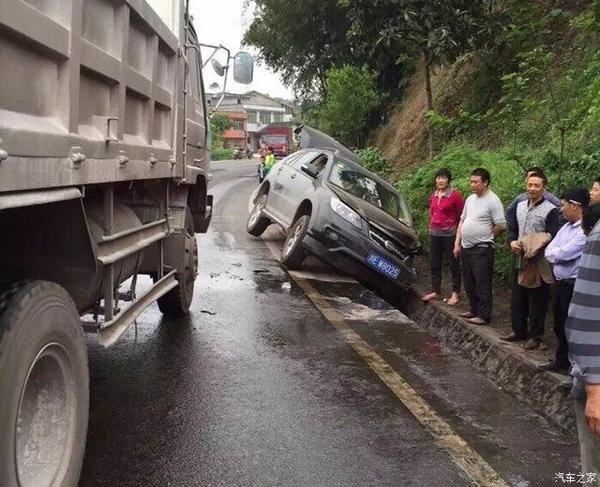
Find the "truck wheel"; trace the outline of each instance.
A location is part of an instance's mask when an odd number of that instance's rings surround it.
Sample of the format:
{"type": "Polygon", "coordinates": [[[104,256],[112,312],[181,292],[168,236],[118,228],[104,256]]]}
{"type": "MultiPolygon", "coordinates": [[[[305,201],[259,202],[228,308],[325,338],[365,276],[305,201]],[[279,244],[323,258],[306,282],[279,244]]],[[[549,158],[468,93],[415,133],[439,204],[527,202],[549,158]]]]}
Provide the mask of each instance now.
{"type": "Polygon", "coordinates": [[[177,279],[179,283],[176,287],[158,299],[158,306],[161,312],[166,316],[172,318],[178,318],[187,314],[189,310],[193,297],[195,280],[198,272],[198,250],[191,210],[187,206],[185,218],[185,231],[183,248],[177,249],[185,253],[184,264],[183,269],[177,269],[177,279]]]}
{"type": "Polygon", "coordinates": [[[310,215],[301,215],[294,223],[288,232],[284,245],[282,253],[281,262],[288,268],[293,270],[300,268],[306,256],[302,243],[308,229],[310,219],[310,215]]]}
{"type": "Polygon", "coordinates": [[[32,487],[73,486],[77,484],[84,455],[88,419],[89,397],[89,380],[86,347],[78,313],[69,294],[58,284],[45,281],[22,281],[5,284],[0,291],[0,437],[0,485],[7,487],[32,487]]]}
{"type": "Polygon", "coordinates": [[[267,202],[268,192],[260,196],[256,201],[253,208],[250,213],[247,224],[247,232],[253,236],[258,237],[262,235],[271,222],[267,217],[262,214],[267,202]]]}

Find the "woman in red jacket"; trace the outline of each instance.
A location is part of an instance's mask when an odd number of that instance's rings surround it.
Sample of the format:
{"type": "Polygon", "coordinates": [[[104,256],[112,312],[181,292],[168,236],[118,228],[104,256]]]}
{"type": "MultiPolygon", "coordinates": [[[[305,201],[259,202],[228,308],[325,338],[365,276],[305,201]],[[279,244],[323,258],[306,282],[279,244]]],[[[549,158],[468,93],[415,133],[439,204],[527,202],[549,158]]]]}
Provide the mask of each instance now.
{"type": "Polygon", "coordinates": [[[429,227],[432,292],[423,296],[422,300],[427,302],[438,298],[441,293],[441,280],[442,262],[444,255],[450,268],[452,277],[452,293],[446,304],[453,306],[458,303],[461,285],[461,273],[459,260],[453,256],[454,241],[464,204],[464,200],[460,192],[451,187],[452,175],[448,169],[442,168],[437,171],[435,178],[436,189],[432,194],[430,200],[430,223],[429,227]]]}

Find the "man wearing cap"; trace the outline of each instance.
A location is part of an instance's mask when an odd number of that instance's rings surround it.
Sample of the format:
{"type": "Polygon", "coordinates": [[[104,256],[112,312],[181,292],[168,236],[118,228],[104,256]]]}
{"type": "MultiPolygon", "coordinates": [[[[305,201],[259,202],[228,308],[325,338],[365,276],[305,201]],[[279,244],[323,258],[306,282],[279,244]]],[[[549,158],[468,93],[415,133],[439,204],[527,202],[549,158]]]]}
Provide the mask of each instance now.
{"type": "Polygon", "coordinates": [[[555,359],[539,366],[538,370],[547,370],[567,374],[570,367],[568,355],[568,345],[565,332],[565,325],[576,279],[580,260],[586,241],[586,237],[582,229],[582,218],[583,210],[589,203],[589,192],[584,188],[573,188],[564,193],[561,199],[561,211],[563,218],[567,220],[547,247],[545,251],[545,258],[553,265],[554,285],[554,299],[553,308],[554,332],[558,341],[558,347],[555,354],[555,359]]]}
{"type": "MultiPolygon", "coordinates": [[[[515,255],[515,263],[522,262],[524,255],[523,239],[533,234],[550,234],[550,239],[555,236],[559,228],[559,213],[557,208],[544,197],[548,178],[542,173],[536,172],[529,175],[527,179],[528,200],[518,203],[516,213],[517,227],[509,227],[508,238],[511,249],[515,255]]],[[[531,350],[538,348],[541,344],[548,304],[549,292],[549,284],[542,279],[535,285],[523,285],[515,278],[511,292],[511,320],[513,332],[501,338],[507,342],[527,341],[524,349],[531,350]]]]}

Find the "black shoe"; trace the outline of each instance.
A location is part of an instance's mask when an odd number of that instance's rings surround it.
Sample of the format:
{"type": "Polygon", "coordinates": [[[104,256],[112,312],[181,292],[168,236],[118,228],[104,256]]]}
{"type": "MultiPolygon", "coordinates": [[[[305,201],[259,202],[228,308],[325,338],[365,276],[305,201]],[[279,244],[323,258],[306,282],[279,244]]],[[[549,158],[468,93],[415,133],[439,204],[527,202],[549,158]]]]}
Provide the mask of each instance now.
{"type": "Polygon", "coordinates": [[[541,344],[541,339],[537,338],[530,338],[524,346],[525,351],[526,350],[533,350],[539,348],[541,344]]]}
{"type": "Polygon", "coordinates": [[[558,388],[564,391],[570,391],[572,388],[573,383],[572,378],[569,377],[569,378],[563,380],[558,384],[558,388]]]}
{"type": "Polygon", "coordinates": [[[527,339],[518,336],[513,333],[509,333],[511,334],[501,337],[500,338],[501,340],[509,342],[515,342],[524,341],[527,339]]]}
{"type": "Polygon", "coordinates": [[[548,361],[548,362],[537,365],[535,369],[542,371],[547,371],[564,374],[568,374],[569,366],[565,364],[562,364],[553,360],[548,361]]]}

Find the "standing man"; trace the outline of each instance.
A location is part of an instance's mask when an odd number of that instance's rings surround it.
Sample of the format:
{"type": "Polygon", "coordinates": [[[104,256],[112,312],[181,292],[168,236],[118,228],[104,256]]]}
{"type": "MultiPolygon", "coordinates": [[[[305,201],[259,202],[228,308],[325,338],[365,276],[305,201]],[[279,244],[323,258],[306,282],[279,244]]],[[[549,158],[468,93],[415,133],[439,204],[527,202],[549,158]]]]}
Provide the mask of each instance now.
{"type": "MultiPolygon", "coordinates": [[[[516,213],[517,227],[509,227],[508,238],[511,249],[515,255],[515,262],[521,262],[524,253],[523,238],[536,233],[549,233],[553,239],[559,228],[559,214],[557,208],[544,197],[547,183],[546,176],[542,173],[536,172],[529,175],[527,183],[528,200],[518,203],[516,213]]],[[[526,287],[518,283],[516,268],[511,295],[511,318],[513,332],[501,339],[511,342],[528,340],[524,349],[531,350],[538,348],[541,344],[548,304],[549,294],[549,285],[541,278],[538,287],[526,287]]]]}
{"type": "Polygon", "coordinates": [[[471,311],[459,314],[472,324],[481,325],[490,324],[493,299],[492,283],[493,279],[494,251],[494,237],[500,234],[507,227],[501,200],[489,188],[491,177],[489,171],[483,168],[478,168],[472,171],[470,178],[470,186],[473,193],[466,200],[457,231],[454,247],[454,253],[455,257],[461,256],[464,287],[468,297],[471,311]]]}
{"type": "Polygon", "coordinates": [[[589,236],[583,251],[566,324],[566,333],[572,366],[571,373],[574,378],[572,391],[575,401],[575,407],[581,455],[582,469],[583,473],[597,473],[596,486],[600,478],[600,225],[596,224],[589,236]]]}
{"type": "Polygon", "coordinates": [[[599,205],[600,205],[600,176],[594,180],[592,187],[590,191],[590,205],[594,206],[599,205]]]}
{"type": "Polygon", "coordinates": [[[567,191],[561,199],[561,214],[568,222],[561,227],[556,236],[545,249],[545,257],[553,266],[554,285],[553,308],[554,332],[558,341],[558,347],[555,353],[555,359],[539,366],[538,370],[547,370],[567,374],[570,367],[568,355],[568,345],[565,333],[565,325],[576,279],[581,255],[586,242],[586,237],[582,228],[582,221],[583,209],[589,205],[589,192],[584,188],[574,188],[567,191]]]}
{"type": "MultiPolygon", "coordinates": [[[[516,196],[506,209],[506,216],[509,232],[511,228],[516,228],[517,224],[516,217],[516,212],[517,206],[520,202],[525,201],[529,198],[527,191],[516,196]]],[[[561,200],[558,198],[551,192],[546,189],[544,191],[544,198],[551,203],[558,209],[561,207],[561,200]]],[[[525,173],[525,183],[527,186],[527,181],[530,175],[534,173],[539,173],[544,174],[544,171],[539,167],[535,166],[527,169],[525,173]]]]}

